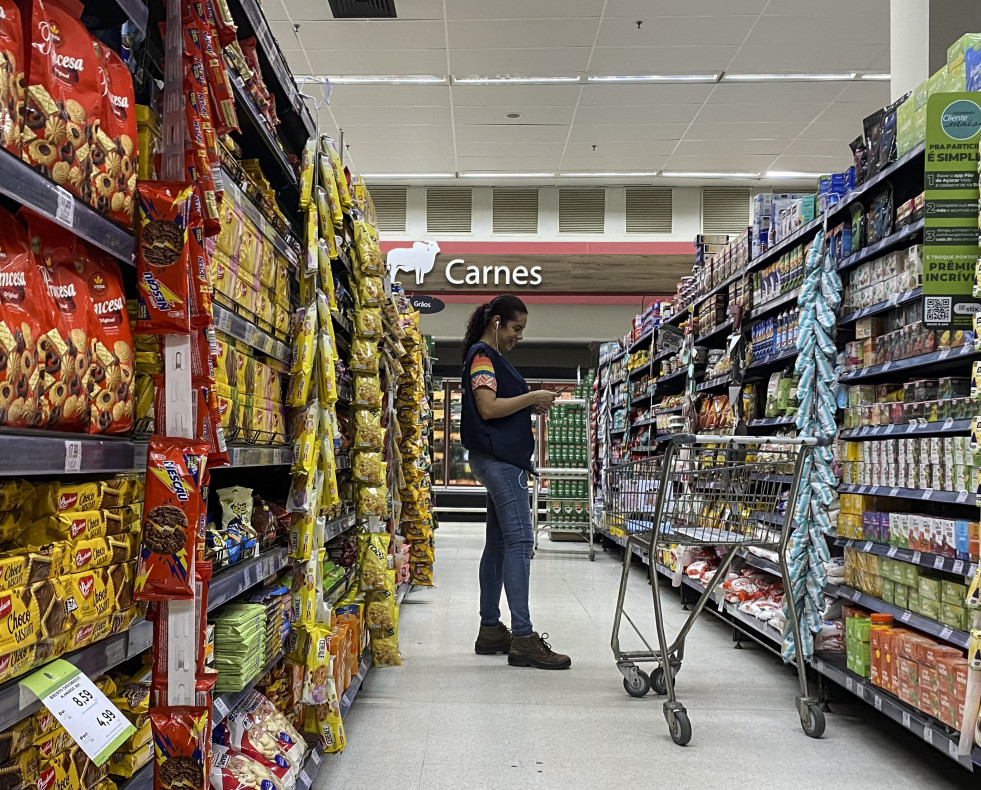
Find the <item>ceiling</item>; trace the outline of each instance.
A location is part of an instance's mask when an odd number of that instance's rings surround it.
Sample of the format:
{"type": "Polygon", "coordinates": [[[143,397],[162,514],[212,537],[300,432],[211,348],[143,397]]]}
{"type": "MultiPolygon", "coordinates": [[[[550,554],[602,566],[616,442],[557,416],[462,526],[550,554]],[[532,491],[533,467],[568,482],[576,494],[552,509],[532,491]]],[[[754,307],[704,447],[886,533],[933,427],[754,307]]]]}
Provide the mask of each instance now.
{"type": "MultiPolygon", "coordinates": [[[[848,143],[861,132],[861,119],[889,101],[889,82],[858,79],[821,82],[721,82],[705,84],[588,83],[589,75],[881,72],[889,71],[889,0],[684,0],[395,0],[398,20],[333,20],[326,0],[264,0],[263,9],[295,75],[387,75],[580,77],[578,84],[439,84],[333,85],[329,105],[314,111],[322,130],[332,134],[343,128],[346,157],[356,171],[368,174],[532,174],[798,171],[816,174],[844,169],[851,163],[848,143]]],[[[628,177],[610,176],[585,179],[593,183],[631,183],[628,177]]],[[[536,183],[567,183],[571,178],[536,177],[536,183]]],[[[645,182],[685,183],[685,179],[646,177],[645,182]]],[[[316,95],[318,86],[306,83],[304,92],[316,95]]]]}

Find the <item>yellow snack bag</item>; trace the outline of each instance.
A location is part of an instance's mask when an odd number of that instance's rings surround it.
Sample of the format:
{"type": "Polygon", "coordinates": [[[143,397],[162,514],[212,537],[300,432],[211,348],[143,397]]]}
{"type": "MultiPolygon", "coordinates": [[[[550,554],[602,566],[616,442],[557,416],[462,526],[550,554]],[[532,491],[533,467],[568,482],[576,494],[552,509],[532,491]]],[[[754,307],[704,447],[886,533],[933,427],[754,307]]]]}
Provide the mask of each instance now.
{"type": "Polygon", "coordinates": [[[294,437],[292,445],[292,463],[291,472],[311,473],[317,463],[316,448],[321,410],[318,400],[313,400],[296,414],[294,425],[294,437]]]}
{"type": "Polygon", "coordinates": [[[320,167],[321,183],[327,193],[327,198],[330,209],[330,215],[334,229],[339,231],[343,226],[343,213],[340,201],[338,186],[335,176],[331,157],[324,152],[322,143],[322,154],[320,158],[320,167]]]}
{"type": "MultiPolygon", "coordinates": [[[[334,141],[325,135],[321,139],[321,153],[325,153],[329,156],[338,193],[339,203],[343,210],[351,209],[353,202],[342,162],[334,141]]],[[[338,228],[341,223],[334,223],[338,228]]]]}
{"type": "Polygon", "coordinates": [[[383,335],[384,327],[382,320],[381,311],[377,308],[363,308],[355,311],[355,330],[357,335],[366,339],[381,339],[383,335]]]}
{"type": "Polygon", "coordinates": [[[381,408],[382,396],[379,379],[377,375],[364,374],[355,374],[353,378],[353,387],[354,391],[353,402],[355,406],[376,409],[381,408]]]}
{"type": "Polygon", "coordinates": [[[346,746],[346,737],[340,711],[335,679],[332,668],[327,677],[326,699],[323,703],[315,705],[307,705],[304,714],[304,731],[318,736],[322,739],[325,753],[337,753],[343,751],[346,746]]]}
{"type": "Polygon", "coordinates": [[[363,533],[358,535],[361,572],[360,579],[360,590],[385,590],[389,559],[390,535],[385,531],[384,533],[363,533]]]}
{"type": "Polygon", "coordinates": [[[294,328],[293,357],[291,365],[289,384],[287,394],[287,405],[296,407],[305,405],[309,395],[314,365],[317,315],[315,305],[311,302],[308,307],[297,311],[294,328]]]}
{"type": "Polygon", "coordinates": [[[363,220],[355,219],[353,223],[355,242],[360,262],[360,270],[361,274],[382,276],[386,273],[385,264],[380,251],[378,240],[370,226],[363,220]]]}
{"type": "Polygon", "coordinates": [[[384,288],[381,277],[371,275],[362,277],[358,285],[360,301],[363,306],[372,307],[380,307],[385,300],[384,288]]]}
{"type": "Polygon", "coordinates": [[[377,341],[365,339],[360,337],[355,337],[351,344],[351,355],[349,365],[349,370],[354,373],[365,373],[378,375],[379,369],[379,354],[377,341]]]}
{"type": "Polygon", "coordinates": [[[308,561],[312,555],[314,540],[316,517],[312,512],[295,512],[291,514],[290,534],[289,532],[290,557],[300,561],[308,561]]]}
{"type": "Polygon", "coordinates": [[[329,331],[321,330],[318,336],[319,341],[318,346],[317,366],[319,377],[318,381],[319,397],[325,404],[334,403],[338,397],[336,385],[336,373],[334,359],[334,350],[332,346],[331,337],[329,331]]]}
{"type": "Polygon", "coordinates": [[[413,584],[420,586],[433,586],[433,564],[426,562],[410,562],[410,579],[413,584]]]}
{"type": "Polygon", "coordinates": [[[370,451],[379,452],[383,451],[384,435],[380,413],[365,409],[360,409],[355,414],[355,430],[353,448],[358,451],[370,451]]]}
{"type": "Polygon", "coordinates": [[[388,516],[388,505],[386,492],[384,488],[364,485],[358,485],[356,491],[358,516],[362,518],[373,516],[383,519],[388,516]]]}
{"type": "Polygon", "coordinates": [[[30,501],[33,497],[35,492],[35,486],[23,479],[7,479],[0,482],[0,511],[10,511],[23,506],[25,510],[30,510],[30,501]]]}
{"type": "Polygon", "coordinates": [[[306,254],[304,272],[304,276],[309,276],[317,272],[319,264],[318,249],[319,233],[319,213],[316,203],[311,202],[306,209],[306,254]]]}
{"type": "Polygon", "coordinates": [[[332,509],[341,503],[337,481],[335,460],[334,462],[333,456],[330,460],[324,460],[322,466],[322,470],[324,474],[324,481],[321,506],[327,510],[332,509]]]}
{"type": "Polygon", "coordinates": [[[323,291],[318,291],[316,298],[320,329],[329,333],[332,351],[332,357],[336,363],[339,358],[337,351],[336,341],[330,307],[326,296],[323,291]]]}
{"type": "Polygon", "coordinates": [[[332,253],[328,242],[321,239],[318,242],[318,252],[320,283],[327,297],[330,309],[337,309],[336,297],[333,274],[331,264],[331,259],[336,257],[336,248],[332,253]]]}
{"type": "Polygon", "coordinates": [[[301,158],[300,186],[299,205],[300,209],[306,209],[310,203],[313,184],[315,176],[315,170],[317,158],[317,151],[316,138],[311,137],[307,141],[304,146],[301,158]]]}
{"type": "Polygon", "coordinates": [[[382,487],[385,483],[385,475],[386,465],[383,461],[381,452],[359,452],[354,455],[352,466],[352,479],[363,484],[382,487]]]}

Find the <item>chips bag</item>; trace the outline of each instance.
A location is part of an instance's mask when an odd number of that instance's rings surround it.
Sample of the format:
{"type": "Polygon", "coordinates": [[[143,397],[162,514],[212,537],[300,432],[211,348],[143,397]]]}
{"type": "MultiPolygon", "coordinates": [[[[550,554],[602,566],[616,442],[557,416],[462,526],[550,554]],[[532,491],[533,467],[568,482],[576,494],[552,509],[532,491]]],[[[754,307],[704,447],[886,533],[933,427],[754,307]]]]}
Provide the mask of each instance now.
{"type": "Polygon", "coordinates": [[[326,294],[330,310],[337,310],[336,294],[331,263],[331,259],[337,257],[336,248],[332,251],[329,244],[321,238],[318,242],[318,259],[319,265],[320,283],[326,294]]]}
{"type": "Polygon", "coordinates": [[[377,308],[361,308],[355,312],[355,331],[358,336],[367,339],[372,339],[376,340],[381,339],[384,333],[384,328],[382,320],[381,311],[377,308]]]}
{"type": "Polygon", "coordinates": [[[145,334],[191,334],[188,304],[188,269],[190,265],[188,243],[189,204],[194,187],[177,182],[152,181],[139,183],[138,258],[137,262],[138,304],[136,331],[145,334]]]}
{"type": "Polygon", "coordinates": [[[364,485],[358,485],[356,490],[357,498],[357,509],[359,517],[364,518],[371,516],[382,518],[387,517],[388,513],[387,495],[384,488],[364,485]]]}
{"type": "Polygon", "coordinates": [[[360,274],[367,275],[384,276],[386,272],[385,264],[380,251],[378,239],[370,225],[363,220],[357,219],[353,221],[355,241],[360,262],[360,274]]]}
{"type": "Polygon", "coordinates": [[[300,177],[300,187],[299,208],[305,211],[311,203],[311,198],[317,163],[317,142],[315,137],[311,137],[306,142],[302,151],[300,177]]]}
{"type": "Polygon", "coordinates": [[[200,489],[210,447],[206,442],[168,437],[155,436],[149,442],[143,525],[143,539],[140,551],[136,587],[136,599],[144,600],[192,599],[194,580],[190,570],[196,547],[197,532],[202,513],[200,489]]]}
{"type": "Polygon", "coordinates": [[[381,408],[382,400],[382,394],[378,375],[364,374],[355,374],[353,381],[354,393],[353,404],[358,407],[363,407],[371,409],[377,409],[381,408]]]}
{"type": "Polygon", "coordinates": [[[377,341],[365,339],[361,337],[355,337],[351,344],[351,351],[348,369],[354,373],[365,373],[377,375],[379,371],[379,357],[377,341]]]}
{"type": "Polygon", "coordinates": [[[306,744],[287,718],[261,693],[253,690],[228,716],[223,725],[216,730],[216,740],[268,767],[275,772],[277,768],[285,768],[292,777],[300,772],[307,748],[306,744]]]}
{"type": "Polygon", "coordinates": [[[317,272],[319,267],[319,254],[318,250],[319,232],[319,214],[316,203],[311,202],[306,211],[306,249],[305,266],[303,271],[304,277],[309,277],[317,272]]]}
{"type": "MultiPolygon", "coordinates": [[[[320,139],[321,154],[325,154],[329,157],[334,177],[334,181],[338,190],[338,198],[342,210],[350,209],[353,203],[347,179],[342,162],[334,141],[323,134],[320,139]]],[[[341,223],[335,222],[335,227],[340,227],[341,223]]]]}
{"type": "Polygon", "coordinates": [[[310,473],[314,468],[317,460],[316,449],[321,409],[318,400],[313,400],[295,414],[294,418],[293,435],[293,457],[291,471],[296,472],[310,473]]]}
{"type": "Polygon", "coordinates": [[[360,409],[355,414],[355,431],[353,449],[360,451],[370,451],[381,452],[383,448],[384,434],[382,426],[380,413],[365,409],[360,409]]]}
{"type": "Polygon", "coordinates": [[[330,210],[329,214],[335,231],[343,229],[343,213],[340,201],[338,186],[335,176],[331,156],[325,153],[323,140],[321,140],[321,155],[319,159],[320,167],[320,178],[321,186],[326,190],[328,204],[330,210]]]}
{"type": "Polygon", "coordinates": [[[390,537],[389,533],[363,533],[358,535],[361,574],[360,579],[360,590],[385,590],[386,576],[388,569],[389,557],[390,537]]]}
{"type": "Polygon", "coordinates": [[[283,790],[293,786],[285,781],[288,771],[284,769],[271,770],[269,766],[263,764],[256,760],[222,745],[214,744],[210,774],[210,786],[218,790],[283,790]]]}
{"type": "Polygon", "coordinates": [[[306,404],[311,388],[316,342],[316,328],[317,318],[316,305],[311,302],[308,307],[297,311],[294,322],[293,351],[286,405],[293,406],[302,406],[306,404]]]}

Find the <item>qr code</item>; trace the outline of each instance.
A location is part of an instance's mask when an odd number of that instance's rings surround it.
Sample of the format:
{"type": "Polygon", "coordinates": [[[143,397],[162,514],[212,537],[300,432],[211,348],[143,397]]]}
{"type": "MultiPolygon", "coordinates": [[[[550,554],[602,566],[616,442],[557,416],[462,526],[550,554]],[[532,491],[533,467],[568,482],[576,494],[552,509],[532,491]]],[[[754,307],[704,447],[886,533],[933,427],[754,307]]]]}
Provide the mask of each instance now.
{"type": "Polygon", "coordinates": [[[924,298],[925,306],[925,310],[924,319],[927,324],[941,323],[949,323],[952,319],[952,297],[931,297],[929,296],[924,298]]]}

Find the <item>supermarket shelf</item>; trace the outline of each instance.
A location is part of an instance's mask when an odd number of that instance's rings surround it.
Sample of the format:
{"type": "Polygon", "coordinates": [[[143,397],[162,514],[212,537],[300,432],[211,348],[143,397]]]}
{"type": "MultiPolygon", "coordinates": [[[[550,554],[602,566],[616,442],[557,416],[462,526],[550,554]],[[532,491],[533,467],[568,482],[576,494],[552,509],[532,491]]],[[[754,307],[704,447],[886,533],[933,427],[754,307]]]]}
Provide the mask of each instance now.
{"type": "Polygon", "coordinates": [[[44,431],[0,432],[0,475],[34,475],[74,473],[105,473],[124,472],[145,469],[146,445],[121,438],[94,438],[87,435],[62,434],[44,431]]]}
{"type": "Polygon", "coordinates": [[[850,205],[873,191],[880,183],[889,178],[916,158],[923,155],[925,150],[925,143],[920,143],[919,145],[864,182],[849,194],[833,208],[829,214],[829,219],[837,214],[846,213],[850,205]]]}
{"type": "Polygon", "coordinates": [[[629,448],[627,452],[634,453],[644,454],[655,453],[660,449],[655,445],[641,445],[633,448],[629,448]]]}
{"type": "Polygon", "coordinates": [[[971,635],[966,632],[951,628],[937,621],[912,612],[881,600],[844,585],[838,585],[838,595],[874,612],[891,614],[896,622],[911,627],[966,650],[971,635]]]}
{"type": "Polygon", "coordinates": [[[848,538],[835,538],[835,545],[847,548],[851,548],[913,564],[962,576],[973,576],[977,570],[979,564],[968,560],[950,558],[938,555],[905,549],[865,540],[859,540],[848,538]]]}
{"type": "Polygon", "coordinates": [[[275,339],[245,319],[216,304],[213,306],[215,327],[225,333],[282,362],[289,363],[291,352],[289,346],[275,339]]]}
{"type": "Polygon", "coordinates": [[[670,348],[662,351],[655,355],[651,360],[652,364],[657,362],[675,355],[680,351],[680,348],[670,348]]]}
{"type": "Polygon", "coordinates": [[[340,702],[340,710],[342,719],[346,717],[363,683],[365,677],[372,665],[373,657],[370,647],[368,648],[362,657],[357,675],[352,679],[348,688],[344,693],[340,702]]]}
{"type": "Polygon", "coordinates": [[[796,346],[774,352],[751,362],[747,367],[747,370],[766,367],[775,363],[779,363],[797,356],[798,352],[796,346]]]}
{"type": "Polygon", "coordinates": [[[825,216],[822,214],[784,238],[749,262],[747,272],[751,272],[761,268],[767,263],[777,259],[790,250],[800,245],[803,238],[823,227],[825,216]]]}
{"type": "Polygon", "coordinates": [[[401,605],[407,595],[411,590],[414,585],[410,582],[406,581],[398,585],[396,592],[396,605],[401,605]]]}
{"type": "Polygon", "coordinates": [[[152,759],[150,762],[134,774],[130,779],[116,782],[117,790],[152,790],[153,786],[153,774],[154,762],[152,759]]]}
{"type": "Polygon", "coordinates": [[[240,562],[215,574],[209,588],[208,603],[208,612],[213,610],[262,582],[287,566],[290,561],[287,555],[287,548],[280,545],[253,559],[240,562]]]}
{"type": "Polygon", "coordinates": [[[783,514],[764,511],[751,511],[750,518],[770,525],[776,528],[783,529],[785,517],[783,514]]]}
{"type": "Polygon", "coordinates": [[[283,466],[292,464],[292,451],[290,447],[285,445],[266,446],[258,445],[229,445],[228,450],[230,462],[230,467],[273,466],[283,466]]]}
{"type": "Polygon", "coordinates": [[[605,360],[601,361],[599,364],[600,367],[604,367],[608,366],[621,359],[627,352],[626,350],[622,349],[614,354],[610,356],[605,360]]]}
{"type": "Polygon", "coordinates": [[[318,738],[312,745],[308,756],[304,766],[298,774],[295,786],[297,790],[311,790],[312,786],[318,775],[324,760],[325,756],[321,742],[318,738]]]}
{"type": "Polygon", "coordinates": [[[889,299],[848,314],[839,319],[838,323],[839,327],[854,323],[862,318],[880,313],[902,304],[918,299],[922,296],[922,288],[918,287],[898,294],[891,295],[889,299]]]}
{"type": "Polygon", "coordinates": [[[325,528],[324,544],[336,538],[353,527],[357,521],[354,513],[350,513],[328,522],[325,528]]]}
{"type": "Polygon", "coordinates": [[[770,482],[778,483],[782,485],[788,485],[792,484],[794,478],[792,474],[758,473],[751,473],[750,478],[757,481],[770,482]]]}
{"type": "MultiPolygon", "coordinates": [[[[972,345],[967,345],[952,349],[944,349],[926,354],[886,363],[842,374],[838,377],[840,382],[844,382],[885,377],[895,374],[911,371],[926,367],[934,367],[942,363],[960,362],[981,356],[972,345]]],[[[936,370],[932,373],[940,374],[936,370]]]]}
{"type": "Polygon", "coordinates": [[[873,706],[886,716],[952,759],[972,770],[981,767],[981,748],[974,747],[970,755],[957,757],[959,736],[931,718],[874,685],[868,680],[848,670],[844,665],[845,657],[843,653],[821,653],[812,657],[811,665],[817,672],[873,706]]]}
{"type": "Polygon", "coordinates": [[[261,211],[241,189],[230,174],[226,172],[224,179],[224,187],[232,196],[237,204],[241,206],[245,214],[272,244],[274,248],[295,266],[299,266],[299,258],[297,253],[293,248],[277,231],[264,216],[261,211]]]}
{"type": "Polygon", "coordinates": [[[657,387],[662,387],[665,383],[684,378],[687,374],[687,365],[678,370],[665,376],[659,377],[656,381],[657,387]]]}
{"type": "Polygon", "coordinates": [[[977,506],[977,495],[967,492],[960,492],[940,491],[932,489],[911,489],[885,486],[871,485],[840,484],[838,488],[839,492],[844,493],[867,494],[877,496],[885,496],[906,499],[964,505],[973,507],[977,506]]]}
{"type": "Polygon", "coordinates": [[[612,435],[621,435],[625,433],[628,429],[626,428],[622,428],[618,429],[614,429],[609,432],[612,435]]]}
{"type": "Polygon", "coordinates": [[[739,556],[743,558],[746,564],[756,568],[778,576],[782,575],[781,567],[778,563],[755,554],[747,550],[739,550],[739,556]]]}
{"type": "Polygon", "coordinates": [[[701,392],[708,391],[728,384],[731,379],[731,373],[724,374],[726,375],[705,381],[697,385],[696,391],[701,392]]]}
{"type": "Polygon", "coordinates": [[[844,272],[866,261],[874,258],[883,253],[903,245],[903,243],[922,231],[924,227],[924,219],[920,219],[883,238],[879,241],[864,248],[844,259],[837,266],[838,272],[844,272]]]}
{"type": "Polygon", "coordinates": [[[644,394],[636,396],[631,398],[630,402],[631,406],[641,403],[650,402],[655,395],[654,389],[644,394]]]}
{"type": "MultiPolygon", "coordinates": [[[[152,645],[153,625],[146,621],[140,621],[132,626],[128,631],[111,636],[96,643],[60,657],[78,668],[89,677],[94,677],[107,671],[129,659],[141,654],[152,645]]],[[[5,730],[43,707],[40,702],[33,694],[20,690],[20,678],[11,680],[0,687],[0,729],[5,730]]]]}
{"type": "Polygon", "coordinates": [[[657,415],[666,415],[671,414],[682,413],[683,409],[683,405],[678,405],[680,406],[671,407],[664,409],[657,409],[653,412],[657,415]]]}
{"type": "Polygon", "coordinates": [[[625,353],[634,353],[649,345],[651,340],[652,335],[656,332],[656,328],[646,331],[630,344],[625,353]]]}
{"type": "Polygon", "coordinates": [[[341,579],[340,579],[325,592],[324,596],[325,604],[328,609],[332,609],[336,604],[340,600],[346,595],[350,588],[355,576],[355,569],[353,565],[341,579]]]}
{"type": "MultiPolygon", "coordinates": [[[[726,333],[733,328],[733,320],[730,319],[707,331],[703,334],[696,336],[694,342],[697,346],[704,344],[711,340],[718,338],[722,333],[726,333]]],[[[728,333],[721,339],[725,340],[728,337],[728,333]]]]}
{"type": "Polygon", "coordinates": [[[722,282],[703,294],[697,297],[693,301],[693,305],[696,307],[709,298],[738,280],[745,274],[740,270],[735,273],[722,282]]]}
{"type": "Polygon", "coordinates": [[[780,416],[782,417],[764,418],[760,418],[748,421],[747,427],[752,428],[760,428],[795,425],[796,421],[796,416],[780,416]]]}
{"type": "Polygon", "coordinates": [[[948,419],[943,421],[880,426],[867,426],[859,428],[846,430],[840,433],[840,438],[847,439],[900,437],[918,435],[955,434],[967,433],[971,430],[972,419],[948,419]]]}
{"type": "Polygon", "coordinates": [[[213,700],[212,730],[226,718],[230,712],[240,705],[253,690],[256,683],[285,657],[285,651],[280,650],[278,654],[269,662],[248,682],[243,690],[236,692],[215,693],[213,700]]]}
{"type": "MultiPolygon", "coordinates": [[[[62,187],[56,184],[4,149],[0,154],[0,193],[71,230],[77,235],[127,264],[135,265],[136,240],[132,233],[107,219],[62,187]]],[[[128,5],[137,0],[126,0],[128,5]]]]}
{"type": "Polygon", "coordinates": [[[141,0],[115,0],[115,4],[125,16],[128,21],[144,36],[146,32],[149,13],[148,6],[141,0]]]}
{"type": "MultiPolygon", "coordinates": [[[[298,189],[298,177],[292,166],[287,159],[285,153],[248,96],[243,83],[237,75],[231,74],[231,81],[237,114],[242,127],[243,134],[259,140],[262,147],[268,152],[270,160],[276,163],[278,169],[286,179],[286,183],[294,189],[298,189]]],[[[273,183],[279,182],[279,178],[274,178],[273,183]]]]}
{"type": "Polygon", "coordinates": [[[750,315],[750,319],[755,319],[767,314],[789,303],[796,301],[800,294],[800,286],[775,298],[769,300],[754,309],[750,315]]]}
{"type": "Polygon", "coordinates": [[[688,318],[690,314],[690,309],[686,307],[662,322],[662,325],[669,325],[676,326],[680,324],[688,318]]]}

